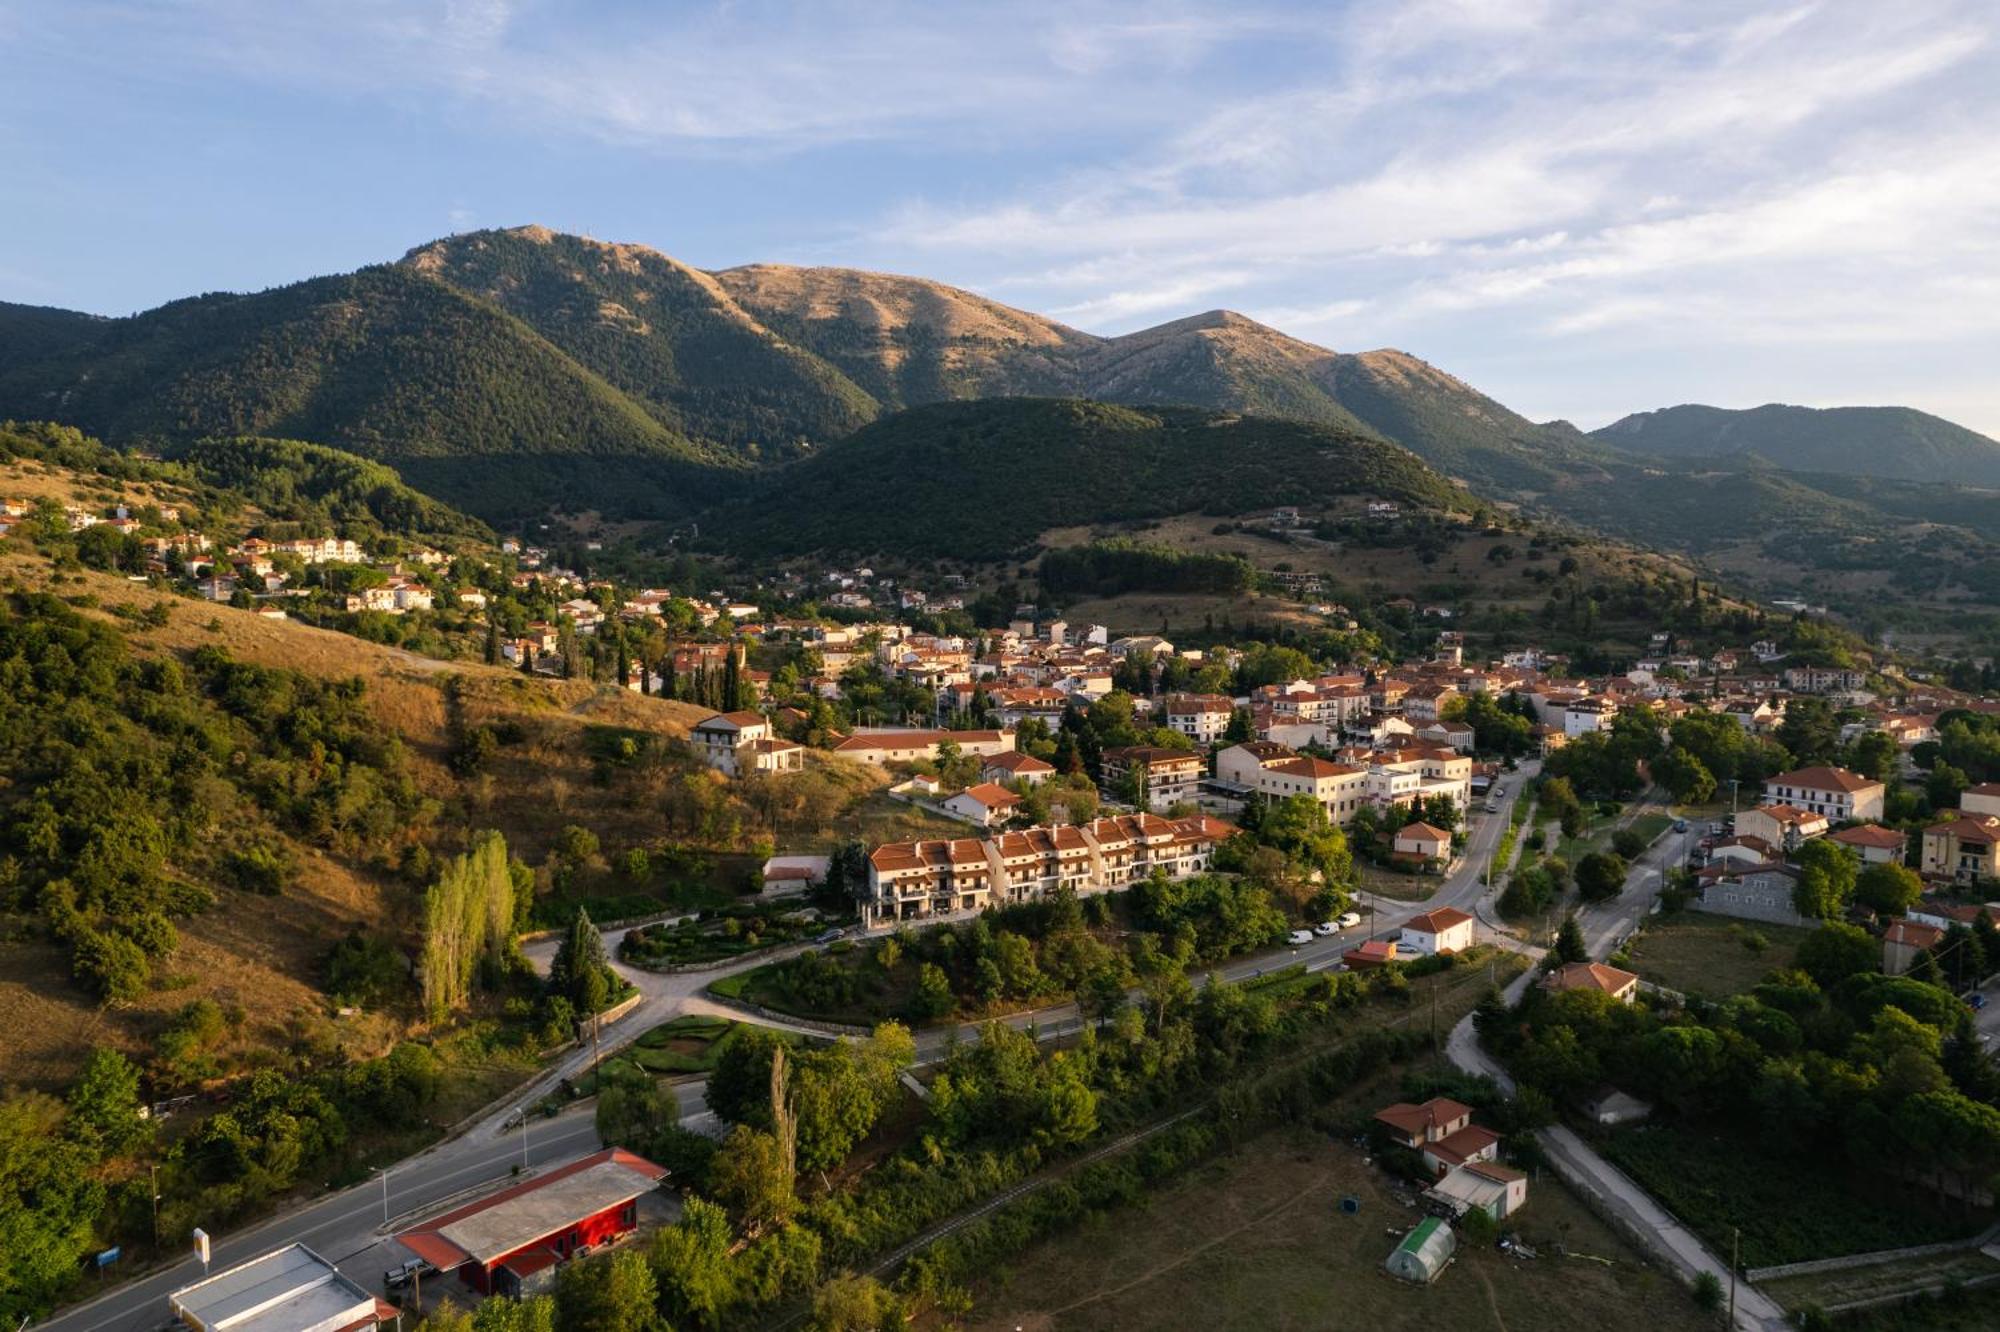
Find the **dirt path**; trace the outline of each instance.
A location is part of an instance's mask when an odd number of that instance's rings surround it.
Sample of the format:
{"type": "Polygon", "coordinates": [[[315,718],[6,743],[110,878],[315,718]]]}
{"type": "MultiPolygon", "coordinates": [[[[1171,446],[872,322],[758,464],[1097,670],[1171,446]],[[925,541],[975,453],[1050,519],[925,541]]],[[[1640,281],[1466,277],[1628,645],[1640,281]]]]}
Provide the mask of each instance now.
{"type": "Polygon", "coordinates": [[[1507,1327],[1499,1307],[1498,1296],[1489,1276],[1482,1268],[1473,1267],[1486,1294],[1495,1324],[1500,1332],[1507,1332],[1507,1327]]]}

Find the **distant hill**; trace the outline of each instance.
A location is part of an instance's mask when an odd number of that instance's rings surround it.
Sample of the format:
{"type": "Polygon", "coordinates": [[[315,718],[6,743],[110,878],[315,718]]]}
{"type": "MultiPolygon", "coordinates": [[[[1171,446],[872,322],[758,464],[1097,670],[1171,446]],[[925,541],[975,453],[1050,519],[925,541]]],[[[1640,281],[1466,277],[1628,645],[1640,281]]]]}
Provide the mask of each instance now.
{"type": "Polygon", "coordinates": [[[1685,405],[1627,416],[1593,433],[1597,439],[1627,451],[1667,458],[1715,458],[1750,455],[1789,470],[1975,485],[2000,485],[2000,442],[1928,413],[1905,407],[1852,407],[1820,409],[1771,404],[1747,410],[1685,405]]]}
{"type": "Polygon", "coordinates": [[[724,547],[748,554],[799,555],[820,550],[991,561],[1021,553],[1048,529],[1197,512],[1228,516],[1281,505],[1318,505],[1345,496],[1382,498],[1430,510],[1476,512],[1485,506],[1406,451],[1368,434],[1306,423],[1187,408],[1133,408],[1075,399],[993,399],[918,407],[874,423],[843,442],[762,480],[756,493],[704,515],[703,526],[724,547]]]}

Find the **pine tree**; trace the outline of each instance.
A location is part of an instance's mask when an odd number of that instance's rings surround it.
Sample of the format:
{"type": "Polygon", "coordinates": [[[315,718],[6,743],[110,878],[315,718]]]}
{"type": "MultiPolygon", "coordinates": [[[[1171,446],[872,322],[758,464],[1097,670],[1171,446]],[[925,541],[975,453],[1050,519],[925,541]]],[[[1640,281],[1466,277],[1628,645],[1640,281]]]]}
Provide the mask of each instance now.
{"type": "Polygon", "coordinates": [[[551,965],[548,984],[551,990],[569,997],[580,1013],[596,1012],[608,990],[609,963],[601,933],[589,918],[586,910],[580,907],[551,965]]]}
{"type": "Polygon", "coordinates": [[[1559,963],[1563,964],[1585,962],[1589,961],[1588,950],[1574,914],[1566,916],[1558,934],[1554,952],[1559,963]]]}

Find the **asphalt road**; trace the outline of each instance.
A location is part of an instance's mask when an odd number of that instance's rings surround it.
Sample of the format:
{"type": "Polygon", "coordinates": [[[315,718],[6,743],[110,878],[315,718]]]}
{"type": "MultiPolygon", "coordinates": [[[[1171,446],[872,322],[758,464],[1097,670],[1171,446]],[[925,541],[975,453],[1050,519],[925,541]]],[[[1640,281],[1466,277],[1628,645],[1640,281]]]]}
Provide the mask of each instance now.
{"type": "MultiPolygon", "coordinates": [[[[525,1157],[528,1170],[574,1158],[600,1146],[590,1108],[580,1106],[551,1120],[523,1114],[563,1077],[577,1075],[659,1023],[686,1013],[715,1013],[810,1034],[814,1030],[719,1004],[701,992],[720,976],[764,964],[799,948],[759,955],[712,971],[668,975],[619,967],[641,994],[639,1006],[603,1032],[595,1049],[588,1043],[556,1060],[533,1080],[457,1135],[390,1168],[386,1211],[380,1179],[308,1203],[213,1241],[212,1266],[217,1270],[294,1242],[305,1243],[365,1287],[381,1292],[381,1272],[408,1255],[387,1235],[399,1225],[509,1177],[524,1161],[522,1118],[527,1119],[525,1157]]],[[[1506,828],[1510,810],[1537,766],[1530,764],[1503,779],[1507,792],[1496,812],[1473,811],[1467,846],[1456,867],[1427,902],[1413,904],[1373,896],[1363,902],[1364,924],[1340,934],[1235,960],[1208,973],[1236,981],[1300,963],[1314,970],[1331,967],[1362,938],[1392,936],[1410,916],[1448,905],[1480,916],[1484,872],[1506,828]]],[[[200,1264],[190,1257],[175,1266],[147,1274],[61,1312],[41,1326],[68,1332],[150,1332],[168,1317],[167,1295],[201,1276],[200,1264]]],[[[1006,1023],[1048,1040],[1077,1029],[1082,1020],[1074,1004],[1008,1016],[1006,1023]]],[[[704,1081],[677,1084],[683,1122],[697,1131],[718,1132],[720,1126],[706,1105],[704,1081]]],[[[955,1040],[976,1040],[980,1023],[917,1033],[919,1062],[939,1061],[955,1040]]],[[[523,950],[544,969],[556,944],[544,940],[523,950]]],[[[1479,917],[1481,936],[1496,934],[1487,915],[1479,917]]],[[[611,932],[605,941],[614,959],[621,932],[611,932]]]]}

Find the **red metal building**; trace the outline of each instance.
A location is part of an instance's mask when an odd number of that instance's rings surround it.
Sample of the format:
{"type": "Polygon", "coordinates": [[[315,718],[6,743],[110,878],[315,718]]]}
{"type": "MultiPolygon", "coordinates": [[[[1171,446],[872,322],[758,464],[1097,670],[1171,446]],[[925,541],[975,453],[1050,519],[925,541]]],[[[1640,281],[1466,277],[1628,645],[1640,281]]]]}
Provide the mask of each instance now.
{"type": "Polygon", "coordinates": [[[637,1223],[637,1199],[653,1190],[668,1171],[630,1152],[613,1147],[580,1158],[443,1214],[397,1236],[397,1240],[441,1271],[456,1271],[462,1280],[482,1293],[517,1294],[539,1274],[580,1252],[633,1230],[637,1223]]]}

